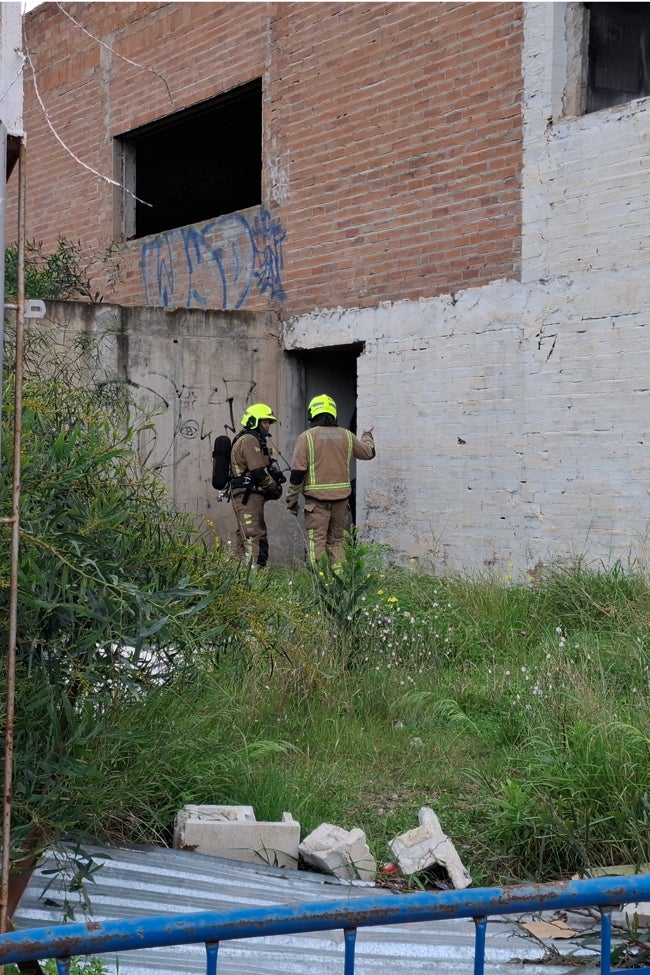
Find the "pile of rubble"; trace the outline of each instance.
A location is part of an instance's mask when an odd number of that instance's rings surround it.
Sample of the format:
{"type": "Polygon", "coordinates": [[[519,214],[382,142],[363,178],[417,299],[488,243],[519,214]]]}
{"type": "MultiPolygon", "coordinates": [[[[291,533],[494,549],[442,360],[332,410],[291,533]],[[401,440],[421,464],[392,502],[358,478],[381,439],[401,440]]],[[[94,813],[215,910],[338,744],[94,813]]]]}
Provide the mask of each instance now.
{"type": "Polygon", "coordinates": [[[437,817],[430,807],[422,807],[419,812],[419,825],[393,839],[389,844],[393,860],[379,867],[368,846],[364,831],[358,828],[347,830],[335,825],[323,823],[300,842],[300,824],[286,811],[280,822],[257,822],[252,806],[187,805],[176,816],[173,847],[228,859],[295,869],[301,865],[348,880],[374,882],[383,875],[395,878],[407,878],[433,870],[441,871],[445,879],[444,885],[459,889],[467,888],[472,882],[451,841],[443,832],[437,817]]]}

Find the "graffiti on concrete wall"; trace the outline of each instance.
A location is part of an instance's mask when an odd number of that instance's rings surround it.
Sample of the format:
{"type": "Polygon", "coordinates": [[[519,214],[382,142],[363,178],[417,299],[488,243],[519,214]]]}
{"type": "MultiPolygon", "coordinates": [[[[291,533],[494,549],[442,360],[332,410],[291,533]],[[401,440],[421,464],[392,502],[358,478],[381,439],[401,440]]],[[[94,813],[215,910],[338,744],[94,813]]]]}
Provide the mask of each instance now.
{"type": "Polygon", "coordinates": [[[138,433],[138,452],[141,462],[146,466],[167,475],[185,468],[187,462],[198,461],[201,477],[206,480],[210,475],[212,440],[221,433],[232,435],[240,428],[239,419],[250,402],[256,386],[255,381],[240,379],[231,380],[223,379],[221,388],[183,385],[177,388],[171,376],[151,372],[142,382],[130,381],[130,385],[145,415],[150,416],[155,422],[143,426],[138,433]]]}
{"type": "Polygon", "coordinates": [[[167,307],[188,307],[235,309],[243,308],[251,295],[259,294],[278,301],[284,301],[285,293],[282,281],[283,259],[282,247],[285,234],[280,220],[273,217],[267,207],[262,207],[250,218],[242,214],[229,214],[206,223],[175,229],[147,239],[141,246],[141,270],[146,304],[167,307]]]}

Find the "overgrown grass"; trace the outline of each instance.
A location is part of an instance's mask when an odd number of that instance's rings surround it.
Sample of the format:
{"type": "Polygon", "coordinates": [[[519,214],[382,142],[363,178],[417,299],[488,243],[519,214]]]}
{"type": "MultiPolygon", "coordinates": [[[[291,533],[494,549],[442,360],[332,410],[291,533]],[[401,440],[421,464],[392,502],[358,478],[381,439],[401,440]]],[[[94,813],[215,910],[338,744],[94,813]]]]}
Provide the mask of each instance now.
{"type": "Polygon", "coordinates": [[[248,594],[258,606],[257,626],[281,653],[227,653],[196,660],[197,670],[113,713],[103,740],[100,777],[113,813],[97,817],[97,829],[140,841],[168,841],[175,812],[185,803],[251,803],[259,819],[279,819],[286,810],[301,822],[303,836],[323,822],[364,829],[379,863],[389,857],[388,843],[396,834],[416,826],[420,806],[433,807],[477,884],[552,879],[624,862],[635,865],[650,861],[650,776],[649,659],[645,630],[650,591],[642,576],[613,571],[552,571],[533,584],[517,585],[486,579],[442,579],[394,566],[350,540],[342,576],[322,571],[270,572],[248,594]]]}

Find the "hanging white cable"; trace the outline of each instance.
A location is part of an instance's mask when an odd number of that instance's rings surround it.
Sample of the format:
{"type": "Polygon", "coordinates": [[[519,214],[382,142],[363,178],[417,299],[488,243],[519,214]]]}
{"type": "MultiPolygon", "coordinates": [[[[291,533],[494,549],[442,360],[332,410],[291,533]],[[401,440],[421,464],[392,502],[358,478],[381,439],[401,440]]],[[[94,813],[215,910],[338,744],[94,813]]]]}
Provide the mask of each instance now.
{"type": "Polygon", "coordinates": [[[150,207],[154,205],[142,199],[132,192],[121,182],[105,175],[84,162],[71,150],[59,135],[50,119],[45,105],[42,99],[38,86],[36,73],[29,50],[25,43],[25,55],[31,70],[35,94],[40,106],[47,124],[56,139],[64,149],[81,167],[111,185],[121,189],[138,202],[150,207]]]}
{"type": "Polygon", "coordinates": [[[108,44],[90,32],[81,24],[56,0],[56,5],[61,12],[80,30],[97,43],[114,55],[131,65],[138,68],[152,73],[161,80],[165,87],[172,106],[174,104],[172,95],[167,82],[163,75],[156,70],[148,66],[135,61],[121,54],[108,44]]]}

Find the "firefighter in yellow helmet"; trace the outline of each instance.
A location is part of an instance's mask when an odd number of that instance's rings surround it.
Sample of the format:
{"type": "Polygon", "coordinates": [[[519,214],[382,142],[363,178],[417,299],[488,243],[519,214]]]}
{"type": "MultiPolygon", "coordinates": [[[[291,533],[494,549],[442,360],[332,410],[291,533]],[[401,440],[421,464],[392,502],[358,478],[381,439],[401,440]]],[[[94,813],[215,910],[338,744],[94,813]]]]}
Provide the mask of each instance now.
{"type": "Polygon", "coordinates": [[[273,448],[268,442],[271,424],[277,419],[270,407],[260,402],[248,407],[242,416],[241,429],[233,440],[231,454],[231,498],[238,525],[237,531],[238,553],[251,567],[261,568],[267,564],[269,551],[267,531],[264,515],[264,509],[266,501],[279,499],[282,494],[282,484],[286,480],[274,458],[273,448]]]}
{"type": "Polygon", "coordinates": [[[286,501],[289,511],[298,515],[298,499],[302,493],[304,497],[304,522],[307,545],[307,559],[312,564],[325,554],[333,567],[343,559],[343,540],[349,517],[349,501],[351,493],[350,467],[352,459],[371,460],[375,455],[375,446],[371,428],[363,432],[360,439],[350,431],[337,425],[337,410],[335,401],[328,394],[321,394],[311,400],[308,407],[309,429],[300,434],[296,442],[292,460],[289,486],[286,501]]]}

